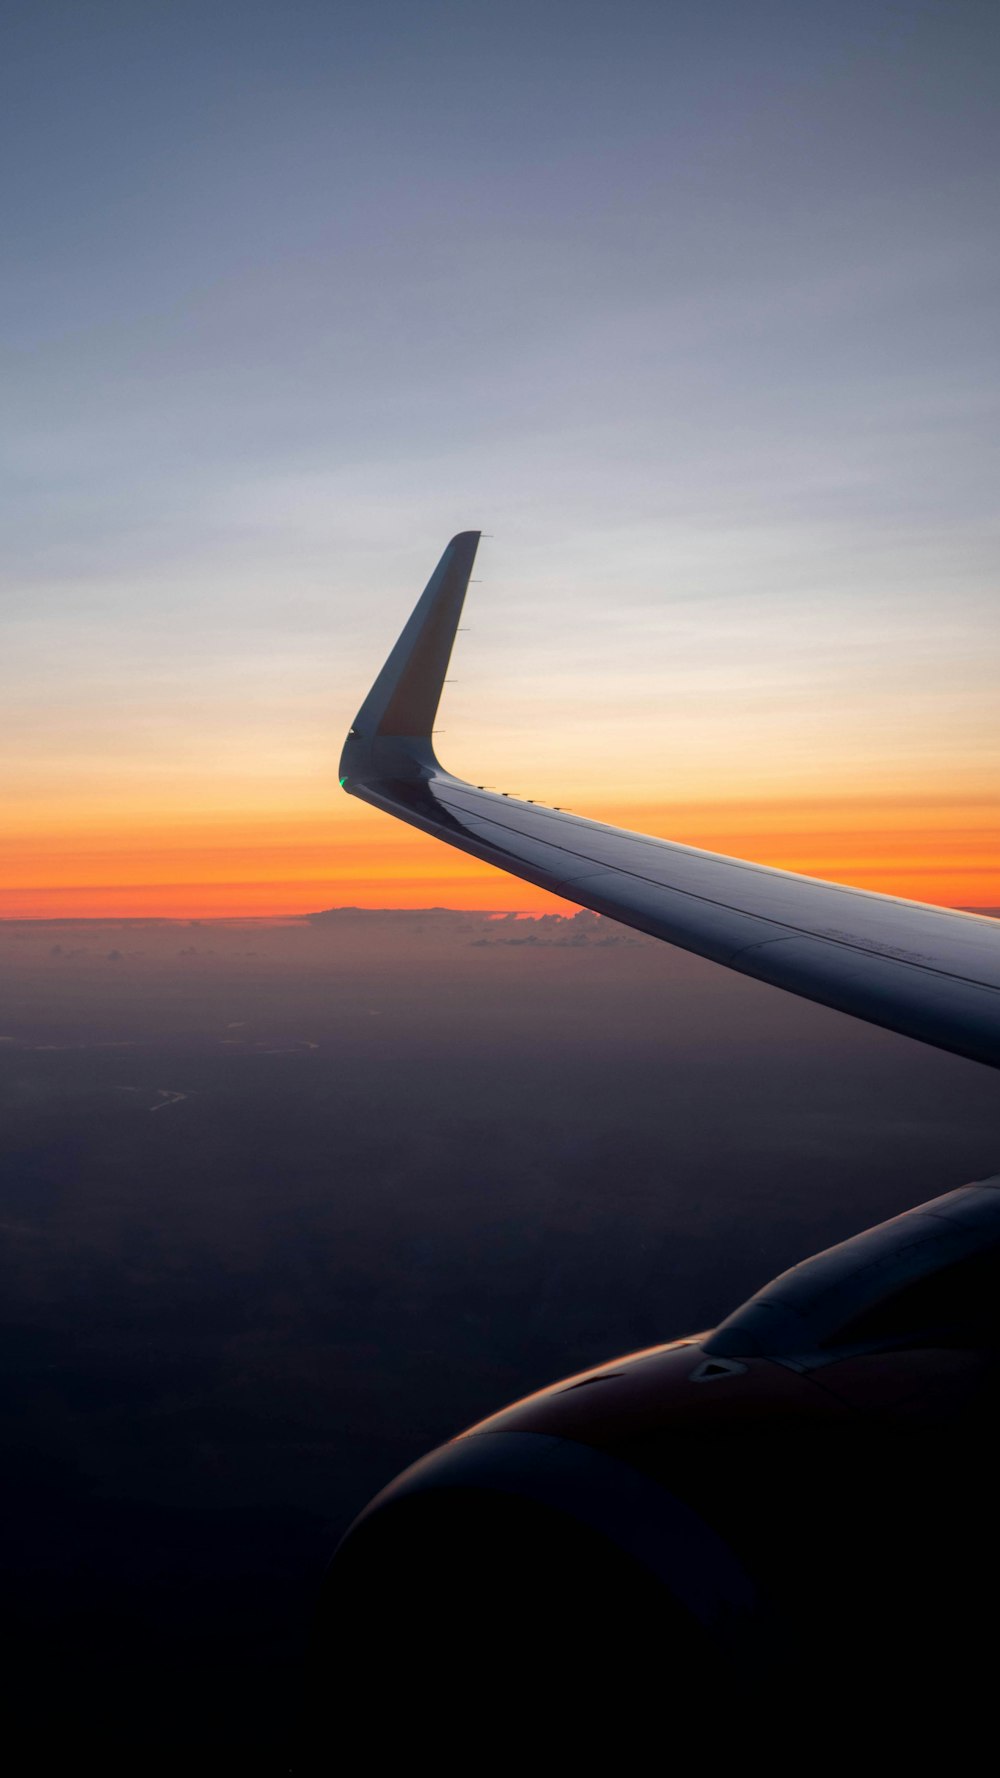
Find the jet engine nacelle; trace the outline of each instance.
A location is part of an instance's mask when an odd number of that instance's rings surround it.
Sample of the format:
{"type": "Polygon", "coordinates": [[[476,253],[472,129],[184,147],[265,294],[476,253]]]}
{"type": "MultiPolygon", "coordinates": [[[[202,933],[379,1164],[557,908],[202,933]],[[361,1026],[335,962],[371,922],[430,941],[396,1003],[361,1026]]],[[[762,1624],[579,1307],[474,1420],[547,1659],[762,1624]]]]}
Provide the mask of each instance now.
{"type": "Polygon", "coordinates": [[[651,1732],[696,1733],[703,1748],[722,1752],[783,1724],[833,1710],[829,1734],[875,1717],[891,1723],[901,1688],[921,1688],[922,1710],[991,1682],[995,1658],[972,1609],[997,1580],[992,1444],[1000,1341],[1000,1178],[956,1191],[792,1268],[710,1333],[644,1351],[560,1382],[477,1425],[407,1470],[372,1502],[346,1535],[328,1572],[318,1618],[310,1691],[318,1708],[364,1716],[373,1751],[399,1756],[454,1736],[485,1735],[515,1748],[526,1734],[551,1757],[614,1749],[634,1762],[651,1732]]]}

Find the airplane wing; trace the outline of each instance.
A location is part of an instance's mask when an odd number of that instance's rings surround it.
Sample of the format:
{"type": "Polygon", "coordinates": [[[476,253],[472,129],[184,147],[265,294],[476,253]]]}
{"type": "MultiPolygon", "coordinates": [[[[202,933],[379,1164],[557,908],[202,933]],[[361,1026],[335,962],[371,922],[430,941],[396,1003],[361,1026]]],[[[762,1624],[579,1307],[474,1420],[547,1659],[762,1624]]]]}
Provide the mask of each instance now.
{"type": "Polygon", "coordinates": [[[563,811],[471,785],[442,769],[433,750],[432,730],[480,534],[472,530],[453,537],[356,719],[344,747],[339,774],[345,791],[493,865],[580,905],[762,981],[965,1057],[1000,1067],[1000,921],[821,881],[594,822],[563,811]]]}

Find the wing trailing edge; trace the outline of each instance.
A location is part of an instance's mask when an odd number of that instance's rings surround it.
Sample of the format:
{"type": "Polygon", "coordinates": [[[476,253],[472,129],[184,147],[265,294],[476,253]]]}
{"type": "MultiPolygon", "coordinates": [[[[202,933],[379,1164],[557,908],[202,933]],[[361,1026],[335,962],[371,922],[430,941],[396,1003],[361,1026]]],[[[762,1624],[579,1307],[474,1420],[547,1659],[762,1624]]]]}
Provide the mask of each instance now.
{"type": "Polygon", "coordinates": [[[997,921],[800,876],[621,829],[472,786],[443,769],[434,752],[432,731],[480,535],[473,530],[453,537],[356,718],[344,747],[339,774],[345,791],[478,858],[585,907],[762,981],[965,1057],[1000,1067],[1000,925],[997,921]]]}

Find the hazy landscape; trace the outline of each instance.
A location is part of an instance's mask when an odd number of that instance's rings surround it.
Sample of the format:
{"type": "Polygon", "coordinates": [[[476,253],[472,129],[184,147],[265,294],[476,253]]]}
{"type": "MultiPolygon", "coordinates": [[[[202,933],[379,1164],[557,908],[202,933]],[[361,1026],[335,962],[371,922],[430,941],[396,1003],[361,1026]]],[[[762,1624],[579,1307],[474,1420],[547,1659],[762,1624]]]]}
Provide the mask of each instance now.
{"type": "Polygon", "coordinates": [[[65,1734],[140,1743],[241,1748],[245,1769],[278,1767],[295,1709],[297,1671],[318,1579],[341,1531],[374,1490],[420,1453],[503,1401],[599,1359],[711,1324],[777,1270],[864,1225],[1000,1166],[1000,1101],[991,1072],[847,1021],[583,914],[539,919],[341,909],[303,921],[6,923],[0,927],[3,1276],[0,1351],[6,1477],[5,1584],[15,1636],[9,1687],[35,1740],[65,1734]]]}

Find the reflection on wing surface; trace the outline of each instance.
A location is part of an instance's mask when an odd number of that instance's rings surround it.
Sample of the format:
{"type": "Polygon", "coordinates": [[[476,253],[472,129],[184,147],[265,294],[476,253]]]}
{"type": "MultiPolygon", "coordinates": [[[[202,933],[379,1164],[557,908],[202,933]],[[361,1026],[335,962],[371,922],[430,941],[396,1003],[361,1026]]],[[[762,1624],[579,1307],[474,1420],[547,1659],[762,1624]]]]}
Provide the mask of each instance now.
{"type": "Polygon", "coordinates": [[[615,828],[470,785],[442,769],[433,750],[432,729],[479,537],[471,531],[453,538],[351,729],[339,768],[346,791],[477,857],[584,906],[748,975],[964,1056],[1000,1067],[1000,922],[812,879],[615,828]]]}

